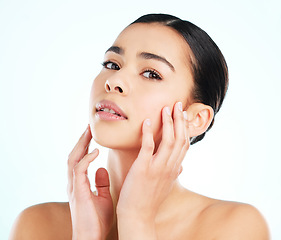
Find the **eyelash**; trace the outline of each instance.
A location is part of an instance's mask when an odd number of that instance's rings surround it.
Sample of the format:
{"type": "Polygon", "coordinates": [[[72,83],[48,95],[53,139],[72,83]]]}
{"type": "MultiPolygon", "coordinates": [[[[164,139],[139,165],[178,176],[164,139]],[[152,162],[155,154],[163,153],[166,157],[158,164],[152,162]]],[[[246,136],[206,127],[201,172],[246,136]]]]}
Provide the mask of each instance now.
{"type": "Polygon", "coordinates": [[[148,69],[146,69],[142,74],[142,76],[145,72],[149,72],[149,74],[155,75],[152,77],[145,77],[145,76],[143,77],[157,80],[162,80],[162,78],[159,73],[154,70],[148,69]]]}
{"type": "Polygon", "coordinates": [[[118,66],[119,65],[111,61],[106,61],[102,63],[102,66],[107,69],[116,70],[120,70],[120,67],[118,66]],[[118,67],[118,69],[108,68],[107,65],[108,64],[110,63],[118,67]]]}
{"type": "MultiPolygon", "coordinates": [[[[141,73],[143,77],[150,79],[158,80],[162,80],[162,78],[160,74],[156,71],[151,69],[147,69],[141,73]],[[153,76],[151,77],[152,76],[145,77],[143,74],[145,73],[148,72],[150,76],[151,75],[153,76]]],[[[106,61],[102,63],[102,66],[107,69],[112,70],[120,70],[120,67],[115,63],[111,61],[106,61]],[[108,63],[109,65],[110,63],[116,67],[112,68],[107,67],[108,63]]]]}

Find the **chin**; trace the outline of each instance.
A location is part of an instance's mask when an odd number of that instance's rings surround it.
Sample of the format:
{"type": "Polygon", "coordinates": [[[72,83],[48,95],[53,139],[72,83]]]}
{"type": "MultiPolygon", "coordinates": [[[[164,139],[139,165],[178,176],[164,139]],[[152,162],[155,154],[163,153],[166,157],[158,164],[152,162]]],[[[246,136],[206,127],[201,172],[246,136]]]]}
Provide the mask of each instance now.
{"type": "Polygon", "coordinates": [[[139,150],[141,146],[141,142],[140,141],[136,143],[131,141],[128,142],[124,140],[123,142],[122,140],[124,139],[120,139],[120,137],[116,138],[110,138],[110,139],[103,137],[93,136],[94,141],[99,144],[99,145],[110,149],[123,150],[129,150],[127,151],[135,150],[139,150]]]}
{"type": "Polygon", "coordinates": [[[112,149],[127,150],[140,149],[141,145],[141,137],[140,133],[138,134],[137,134],[132,131],[128,131],[130,132],[121,129],[115,130],[110,129],[107,125],[107,127],[101,126],[97,126],[100,124],[93,124],[95,125],[91,125],[91,130],[94,141],[100,145],[104,147],[112,149]]]}

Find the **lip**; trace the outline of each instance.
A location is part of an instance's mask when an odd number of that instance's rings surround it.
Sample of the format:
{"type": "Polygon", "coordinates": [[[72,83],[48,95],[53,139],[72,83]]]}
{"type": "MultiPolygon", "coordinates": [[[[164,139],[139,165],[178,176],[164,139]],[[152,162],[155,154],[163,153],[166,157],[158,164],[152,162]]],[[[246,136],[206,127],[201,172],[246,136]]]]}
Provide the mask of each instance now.
{"type": "Polygon", "coordinates": [[[124,112],[118,105],[111,101],[107,100],[103,100],[96,104],[96,116],[102,120],[112,121],[121,120],[127,120],[128,118],[124,112]],[[115,113],[119,114],[118,115],[109,112],[101,111],[99,110],[106,108],[113,110],[115,113]]]}

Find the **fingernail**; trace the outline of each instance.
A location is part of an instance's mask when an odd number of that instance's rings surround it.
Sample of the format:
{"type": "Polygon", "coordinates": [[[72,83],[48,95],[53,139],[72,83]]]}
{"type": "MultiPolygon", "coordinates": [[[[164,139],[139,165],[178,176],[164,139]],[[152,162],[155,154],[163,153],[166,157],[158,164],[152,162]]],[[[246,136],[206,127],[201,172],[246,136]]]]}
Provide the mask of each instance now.
{"type": "Polygon", "coordinates": [[[98,149],[96,148],[90,153],[94,153],[98,151],[98,149]]]}
{"type": "Polygon", "coordinates": [[[145,122],[145,123],[147,126],[151,126],[151,122],[150,119],[146,119],[145,122]]]}
{"type": "Polygon", "coordinates": [[[182,111],[182,104],[183,103],[179,102],[177,104],[179,110],[182,111]]]}
{"type": "Polygon", "coordinates": [[[166,113],[170,116],[171,115],[171,111],[169,107],[165,107],[165,109],[166,113]]]}
{"type": "Polygon", "coordinates": [[[183,111],[183,116],[185,120],[188,120],[187,112],[185,111],[183,111]]]}

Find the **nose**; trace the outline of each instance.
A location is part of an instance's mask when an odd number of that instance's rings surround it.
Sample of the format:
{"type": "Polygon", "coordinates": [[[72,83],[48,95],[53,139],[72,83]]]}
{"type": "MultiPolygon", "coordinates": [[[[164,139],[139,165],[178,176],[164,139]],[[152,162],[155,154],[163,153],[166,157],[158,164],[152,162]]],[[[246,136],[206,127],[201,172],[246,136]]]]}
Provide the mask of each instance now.
{"type": "Polygon", "coordinates": [[[105,88],[106,92],[111,93],[109,92],[114,93],[118,93],[124,95],[128,94],[127,93],[126,87],[125,84],[120,81],[112,81],[106,80],[105,84],[105,88]]]}

